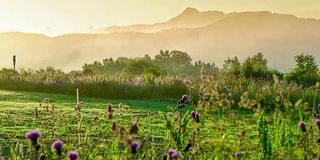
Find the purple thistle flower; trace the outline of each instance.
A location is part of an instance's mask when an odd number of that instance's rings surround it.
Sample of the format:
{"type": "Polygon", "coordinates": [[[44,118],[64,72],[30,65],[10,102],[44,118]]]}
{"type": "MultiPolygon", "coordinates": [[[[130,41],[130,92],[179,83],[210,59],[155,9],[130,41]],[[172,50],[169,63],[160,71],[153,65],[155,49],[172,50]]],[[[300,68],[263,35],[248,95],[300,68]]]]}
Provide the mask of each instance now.
{"type": "Polygon", "coordinates": [[[176,153],[176,151],[172,149],[171,148],[168,152],[169,156],[172,157],[170,156],[174,153],[176,153]]]}
{"type": "Polygon", "coordinates": [[[40,153],[39,160],[45,160],[45,154],[42,153],[41,155],[40,153]]]}
{"type": "Polygon", "coordinates": [[[170,158],[175,159],[179,158],[180,156],[180,154],[179,154],[175,152],[176,153],[171,154],[170,158]]]}
{"type": "Polygon", "coordinates": [[[188,96],[187,95],[183,95],[182,98],[185,102],[188,98],[188,96]]]}
{"type": "Polygon", "coordinates": [[[193,146],[193,142],[188,142],[184,150],[184,151],[188,152],[186,151],[190,151],[188,150],[193,146]]]}
{"type": "Polygon", "coordinates": [[[40,136],[41,136],[41,132],[38,130],[32,130],[28,132],[25,137],[27,138],[25,139],[30,139],[32,141],[32,145],[35,145],[33,146],[37,145],[38,142],[37,141],[40,136]]]}
{"type": "Polygon", "coordinates": [[[320,126],[320,119],[317,119],[315,122],[315,123],[319,128],[320,126]]]}
{"type": "Polygon", "coordinates": [[[168,156],[168,154],[164,154],[163,156],[163,160],[167,160],[168,156]]]}
{"type": "Polygon", "coordinates": [[[192,111],[191,114],[192,118],[196,119],[194,118],[196,118],[195,115],[196,117],[196,112],[194,111],[192,111]]]}
{"type": "Polygon", "coordinates": [[[53,149],[56,150],[57,155],[61,156],[62,154],[62,152],[63,142],[59,140],[58,140],[54,142],[52,146],[53,149]]]}
{"type": "Polygon", "coordinates": [[[188,149],[189,148],[193,146],[193,142],[188,142],[187,145],[188,149]]]}
{"type": "Polygon", "coordinates": [[[130,145],[131,150],[132,154],[136,154],[137,150],[138,146],[139,148],[139,143],[135,141],[136,142],[132,142],[130,145]]]}
{"type": "Polygon", "coordinates": [[[305,121],[304,123],[303,121],[299,123],[299,127],[302,129],[302,132],[306,132],[306,126],[305,121]]]}
{"type": "Polygon", "coordinates": [[[77,160],[79,156],[79,154],[77,152],[73,151],[69,151],[67,154],[70,160],[77,160]]]}
{"type": "Polygon", "coordinates": [[[318,109],[320,109],[320,104],[318,104],[318,109]]]}
{"type": "Polygon", "coordinates": [[[183,95],[181,99],[176,103],[181,104],[182,104],[186,102],[188,100],[188,96],[187,95],[183,95]]]}
{"type": "Polygon", "coordinates": [[[0,160],[5,160],[5,158],[1,157],[0,160]]]}
{"type": "Polygon", "coordinates": [[[234,158],[238,158],[244,155],[243,152],[236,152],[234,156],[236,157],[234,158]]]}

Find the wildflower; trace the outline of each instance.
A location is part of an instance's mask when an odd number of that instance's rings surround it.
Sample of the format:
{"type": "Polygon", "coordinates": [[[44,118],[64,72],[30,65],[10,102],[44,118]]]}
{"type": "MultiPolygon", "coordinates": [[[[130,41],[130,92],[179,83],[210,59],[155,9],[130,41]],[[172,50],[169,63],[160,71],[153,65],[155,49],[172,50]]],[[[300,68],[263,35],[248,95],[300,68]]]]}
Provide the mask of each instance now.
{"type": "Polygon", "coordinates": [[[234,158],[238,158],[243,156],[244,155],[243,152],[236,152],[234,156],[236,157],[234,158]]]}
{"type": "Polygon", "coordinates": [[[32,130],[28,132],[25,137],[27,138],[25,139],[30,139],[32,141],[32,145],[35,145],[33,146],[37,145],[38,141],[38,139],[41,135],[41,132],[37,130],[32,130]]]}
{"type": "Polygon", "coordinates": [[[191,114],[192,118],[198,123],[200,122],[199,115],[200,114],[194,111],[192,111],[191,114]]]}
{"type": "Polygon", "coordinates": [[[318,105],[318,109],[320,109],[320,102],[318,105]]]}
{"type": "Polygon", "coordinates": [[[130,145],[131,150],[132,154],[136,154],[137,150],[138,146],[139,148],[139,143],[137,142],[132,142],[130,145]]]}
{"type": "Polygon", "coordinates": [[[41,155],[40,153],[39,160],[45,160],[45,154],[42,153],[41,155]]]}
{"type": "Polygon", "coordinates": [[[5,158],[1,157],[0,160],[5,160],[5,158]]]}
{"type": "Polygon", "coordinates": [[[193,145],[193,143],[192,142],[188,142],[184,150],[184,151],[188,152],[186,151],[190,151],[189,150],[193,145]]]}
{"type": "Polygon", "coordinates": [[[318,127],[320,130],[320,119],[317,119],[315,122],[315,123],[318,127]]]}
{"type": "Polygon", "coordinates": [[[62,152],[63,142],[58,140],[54,142],[52,146],[53,149],[56,150],[57,155],[61,156],[62,154],[62,152]]]}
{"type": "Polygon", "coordinates": [[[195,115],[196,117],[196,112],[194,111],[192,111],[191,114],[192,118],[196,119],[194,118],[196,118],[195,115]]]}
{"type": "Polygon", "coordinates": [[[73,151],[69,151],[67,154],[70,160],[77,160],[79,156],[79,154],[77,152],[73,151]]]}
{"type": "Polygon", "coordinates": [[[171,157],[172,154],[176,153],[176,151],[172,149],[171,148],[168,152],[169,156],[171,157]]]}
{"type": "Polygon", "coordinates": [[[170,157],[170,158],[175,159],[179,158],[180,156],[180,154],[179,154],[175,152],[176,153],[173,153],[170,157]]]}
{"type": "Polygon", "coordinates": [[[306,132],[306,128],[305,121],[304,123],[303,121],[299,123],[299,126],[302,130],[302,132],[306,132]]]}
{"type": "Polygon", "coordinates": [[[185,102],[188,100],[188,96],[187,95],[183,95],[181,99],[176,103],[181,104],[187,103],[185,102]]]}
{"type": "Polygon", "coordinates": [[[163,160],[167,160],[168,156],[168,154],[164,154],[163,156],[163,160]]]}

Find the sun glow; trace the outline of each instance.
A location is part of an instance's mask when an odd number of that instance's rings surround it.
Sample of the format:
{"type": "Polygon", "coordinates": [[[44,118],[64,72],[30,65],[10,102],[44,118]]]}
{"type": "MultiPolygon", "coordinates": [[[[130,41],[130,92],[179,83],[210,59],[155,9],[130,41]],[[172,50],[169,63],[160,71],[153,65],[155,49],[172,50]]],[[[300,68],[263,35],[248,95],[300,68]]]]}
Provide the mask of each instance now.
{"type": "Polygon", "coordinates": [[[223,1],[217,0],[186,1],[154,0],[147,1],[143,0],[120,0],[116,1],[112,0],[97,0],[93,1],[89,0],[0,0],[0,32],[10,32],[15,31],[24,32],[41,33],[49,35],[55,35],[73,32],[81,32],[86,31],[91,25],[95,28],[104,28],[113,25],[123,25],[147,23],[153,23],[166,21],[174,15],[180,13],[187,7],[193,7],[202,10],[217,10],[227,12],[239,12],[249,10],[269,10],[267,11],[289,14],[293,14],[299,17],[320,18],[320,11],[317,6],[320,6],[320,1],[310,0],[301,1],[299,0],[284,0],[280,1],[276,0],[263,1],[247,0],[227,0],[223,1]]]}

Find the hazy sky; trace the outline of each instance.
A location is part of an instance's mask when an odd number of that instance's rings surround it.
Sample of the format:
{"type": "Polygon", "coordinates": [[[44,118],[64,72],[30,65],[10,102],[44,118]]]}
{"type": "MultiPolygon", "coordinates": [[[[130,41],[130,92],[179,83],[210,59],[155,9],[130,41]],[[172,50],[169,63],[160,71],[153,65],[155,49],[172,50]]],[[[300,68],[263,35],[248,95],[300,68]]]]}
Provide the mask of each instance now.
{"type": "Polygon", "coordinates": [[[200,11],[213,10],[223,11],[227,13],[235,11],[239,12],[244,11],[259,11],[261,10],[282,13],[293,14],[299,17],[315,18],[320,19],[320,0],[0,0],[0,32],[7,31],[40,32],[48,34],[53,34],[69,32],[74,32],[84,30],[91,26],[95,28],[103,28],[112,25],[124,25],[140,23],[152,23],[165,21],[174,16],[180,13],[187,7],[193,7],[199,9],[200,11]]]}

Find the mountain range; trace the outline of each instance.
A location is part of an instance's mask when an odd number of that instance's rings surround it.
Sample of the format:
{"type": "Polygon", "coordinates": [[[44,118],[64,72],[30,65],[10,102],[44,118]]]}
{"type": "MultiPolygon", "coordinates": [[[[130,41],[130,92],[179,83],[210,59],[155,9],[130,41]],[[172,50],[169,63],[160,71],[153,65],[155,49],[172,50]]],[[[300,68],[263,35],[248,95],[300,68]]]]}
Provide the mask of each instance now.
{"type": "Polygon", "coordinates": [[[12,55],[17,55],[17,68],[44,68],[48,66],[53,66],[64,70],[79,69],[86,63],[90,63],[96,60],[100,61],[105,58],[114,57],[140,57],[146,54],[152,56],[156,54],[161,50],[176,50],[186,51],[195,60],[201,60],[207,62],[214,62],[221,67],[225,59],[236,56],[241,60],[258,52],[262,52],[269,61],[269,66],[286,72],[295,66],[294,56],[303,53],[313,54],[318,62],[320,61],[320,20],[316,19],[300,18],[293,15],[274,13],[266,11],[224,13],[219,11],[209,11],[201,12],[194,8],[187,8],[180,14],[172,18],[165,22],[152,24],[141,24],[126,26],[115,26],[99,29],[92,29],[85,33],[79,33],[67,34],[54,37],[50,37],[40,34],[14,32],[0,33],[0,67],[12,67],[12,55]]]}

